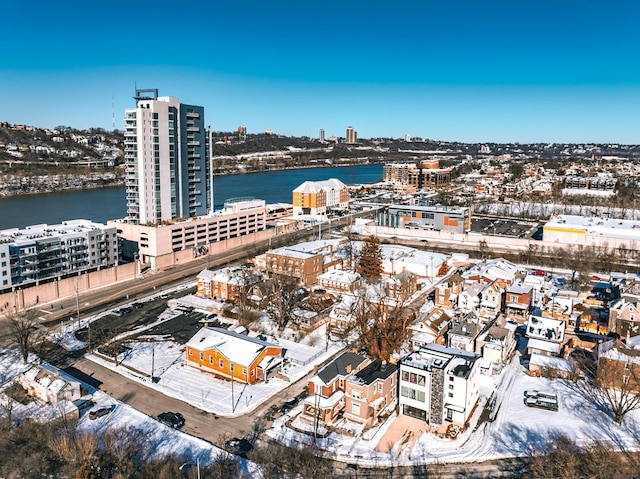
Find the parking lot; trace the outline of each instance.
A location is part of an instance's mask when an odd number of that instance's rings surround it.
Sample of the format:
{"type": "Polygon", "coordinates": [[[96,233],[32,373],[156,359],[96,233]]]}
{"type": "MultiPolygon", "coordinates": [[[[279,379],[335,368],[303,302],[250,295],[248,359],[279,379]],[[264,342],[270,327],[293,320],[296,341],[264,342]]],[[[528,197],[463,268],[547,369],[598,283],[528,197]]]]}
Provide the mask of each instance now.
{"type": "Polygon", "coordinates": [[[534,222],[519,221],[513,220],[501,219],[483,218],[473,217],[471,227],[473,232],[497,236],[503,236],[521,238],[532,238],[536,239],[537,232],[541,227],[540,223],[534,222]]]}

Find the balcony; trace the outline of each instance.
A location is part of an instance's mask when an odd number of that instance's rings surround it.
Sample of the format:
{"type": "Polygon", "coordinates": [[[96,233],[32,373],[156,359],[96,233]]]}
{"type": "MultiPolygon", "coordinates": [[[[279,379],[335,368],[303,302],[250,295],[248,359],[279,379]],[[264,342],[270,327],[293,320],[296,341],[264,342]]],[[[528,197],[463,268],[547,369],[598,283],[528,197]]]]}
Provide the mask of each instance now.
{"type": "Polygon", "coordinates": [[[198,141],[189,141],[188,143],[187,141],[187,146],[200,146],[200,142],[198,141]]]}
{"type": "Polygon", "coordinates": [[[200,117],[199,113],[192,112],[188,112],[187,114],[186,112],[186,118],[192,118],[199,119],[200,117]]]}

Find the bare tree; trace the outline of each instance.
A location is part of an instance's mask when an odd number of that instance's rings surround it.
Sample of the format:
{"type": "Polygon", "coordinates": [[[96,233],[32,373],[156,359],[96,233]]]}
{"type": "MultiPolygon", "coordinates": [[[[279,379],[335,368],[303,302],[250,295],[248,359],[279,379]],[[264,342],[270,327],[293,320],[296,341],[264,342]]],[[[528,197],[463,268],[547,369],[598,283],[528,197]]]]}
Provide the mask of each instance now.
{"type": "Polygon", "coordinates": [[[637,351],[625,348],[621,343],[617,343],[615,349],[613,348],[608,352],[606,357],[600,356],[595,378],[591,384],[594,386],[593,391],[595,398],[608,408],[617,423],[621,424],[624,418],[629,412],[640,409],[640,363],[637,351]]]}
{"type": "Polygon", "coordinates": [[[372,358],[387,361],[395,351],[399,349],[403,342],[408,339],[408,327],[415,316],[415,312],[403,301],[393,300],[380,293],[376,299],[369,299],[365,293],[360,294],[360,298],[356,302],[352,311],[355,327],[359,333],[359,343],[372,358]]]}
{"type": "Polygon", "coordinates": [[[26,310],[6,313],[3,321],[6,325],[7,337],[19,350],[25,365],[27,363],[29,354],[33,352],[39,343],[44,339],[44,335],[39,332],[39,323],[36,310],[30,309],[26,310]]]}

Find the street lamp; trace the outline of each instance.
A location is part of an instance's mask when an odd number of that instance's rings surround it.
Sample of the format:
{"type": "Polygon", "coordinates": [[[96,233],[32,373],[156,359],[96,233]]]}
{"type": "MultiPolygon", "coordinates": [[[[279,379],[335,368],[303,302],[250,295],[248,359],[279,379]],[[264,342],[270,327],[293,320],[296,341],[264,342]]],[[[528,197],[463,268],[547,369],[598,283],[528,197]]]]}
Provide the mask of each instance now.
{"type": "Polygon", "coordinates": [[[199,460],[197,457],[195,463],[193,462],[195,461],[189,461],[182,464],[179,468],[179,470],[181,470],[186,466],[195,464],[197,468],[197,478],[200,479],[200,475],[199,460]]]}

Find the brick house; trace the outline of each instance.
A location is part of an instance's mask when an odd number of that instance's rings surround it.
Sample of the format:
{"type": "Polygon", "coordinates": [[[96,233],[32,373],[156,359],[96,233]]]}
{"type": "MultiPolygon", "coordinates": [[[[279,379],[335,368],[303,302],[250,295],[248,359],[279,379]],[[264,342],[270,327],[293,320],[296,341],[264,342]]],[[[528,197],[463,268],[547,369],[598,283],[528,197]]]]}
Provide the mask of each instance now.
{"type": "Polygon", "coordinates": [[[236,302],[243,294],[246,295],[249,288],[254,284],[260,281],[260,276],[250,271],[240,268],[225,268],[217,271],[203,270],[197,277],[197,291],[195,295],[206,298],[214,298],[236,302]]]}
{"type": "Polygon", "coordinates": [[[435,288],[435,306],[452,307],[456,305],[458,296],[463,290],[465,285],[465,280],[460,275],[456,273],[440,283],[435,288]]]}
{"type": "Polygon", "coordinates": [[[531,308],[533,297],[533,286],[529,284],[515,283],[508,287],[505,293],[505,310],[507,315],[515,320],[520,324],[524,324],[528,318],[528,314],[531,308]]]}
{"type": "Polygon", "coordinates": [[[640,393],[640,348],[632,347],[625,345],[622,341],[613,339],[613,340],[602,343],[598,347],[598,378],[613,389],[619,390],[636,394],[640,393]]]}
{"type": "Polygon", "coordinates": [[[343,415],[345,419],[364,424],[368,427],[377,424],[381,416],[392,411],[396,404],[397,376],[398,366],[392,363],[375,360],[357,372],[348,377],[345,386],[344,409],[343,415]]]}
{"type": "Polygon", "coordinates": [[[321,252],[305,251],[284,247],[269,251],[265,255],[265,268],[271,277],[282,277],[294,279],[304,286],[310,286],[316,284],[318,276],[323,273],[323,262],[324,256],[321,252]]]}
{"type": "Polygon", "coordinates": [[[212,373],[218,376],[246,383],[255,383],[262,380],[266,381],[270,372],[282,363],[285,351],[281,346],[224,329],[204,326],[186,344],[186,355],[187,365],[212,373]]]}
{"type": "Polygon", "coordinates": [[[321,274],[317,278],[318,286],[339,293],[353,293],[362,288],[362,277],[358,274],[353,272],[335,269],[321,274]]]}
{"type": "Polygon", "coordinates": [[[308,381],[308,396],[304,399],[302,413],[300,419],[313,425],[318,420],[329,425],[333,424],[343,410],[344,406],[344,400],[347,378],[364,368],[370,361],[365,356],[348,351],[343,353],[325,366],[308,381]]]}
{"type": "Polygon", "coordinates": [[[418,289],[417,276],[413,273],[405,270],[389,278],[384,281],[385,293],[386,297],[393,300],[398,303],[402,303],[411,297],[418,289]]]}
{"type": "Polygon", "coordinates": [[[610,304],[609,315],[609,331],[617,333],[622,338],[628,338],[640,335],[640,296],[623,294],[622,297],[616,300],[610,304]]]}

